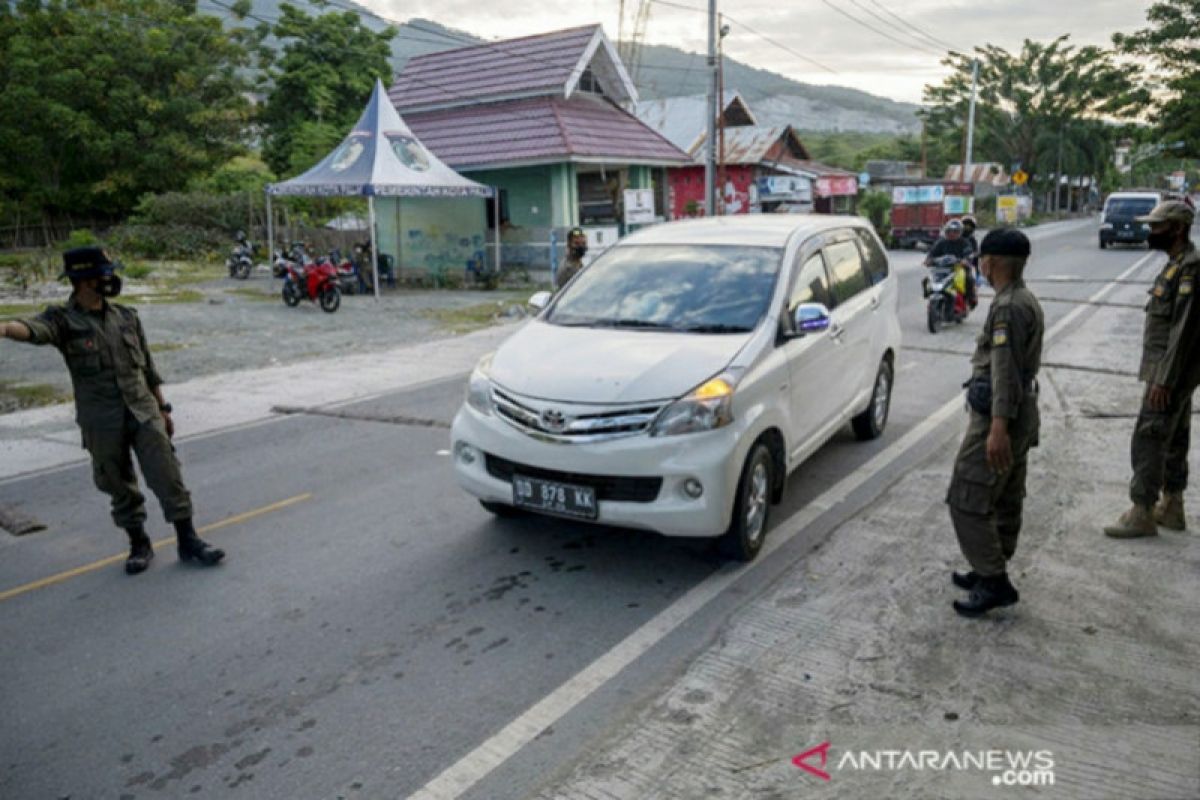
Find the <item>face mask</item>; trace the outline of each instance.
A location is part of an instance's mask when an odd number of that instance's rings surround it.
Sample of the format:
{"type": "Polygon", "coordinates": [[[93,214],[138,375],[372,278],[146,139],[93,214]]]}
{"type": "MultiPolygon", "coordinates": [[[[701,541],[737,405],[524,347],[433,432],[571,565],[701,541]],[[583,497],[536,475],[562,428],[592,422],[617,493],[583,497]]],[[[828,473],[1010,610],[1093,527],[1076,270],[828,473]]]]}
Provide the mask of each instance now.
{"type": "Polygon", "coordinates": [[[571,248],[572,255],[576,258],[582,258],[586,254],[588,249],[586,245],[580,246],[575,246],[571,248]]]}
{"type": "Polygon", "coordinates": [[[98,291],[103,297],[110,298],[116,297],[120,294],[122,287],[122,279],[118,276],[114,274],[102,277],[99,282],[98,291]]]}
{"type": "Polygon", "coordinates": [[[1150,233],[1147,240],[1151,250],[1169,251],[1173,243],[1174,239],[1170,232],[1164,231],[1165,232],[1150,233]]]}

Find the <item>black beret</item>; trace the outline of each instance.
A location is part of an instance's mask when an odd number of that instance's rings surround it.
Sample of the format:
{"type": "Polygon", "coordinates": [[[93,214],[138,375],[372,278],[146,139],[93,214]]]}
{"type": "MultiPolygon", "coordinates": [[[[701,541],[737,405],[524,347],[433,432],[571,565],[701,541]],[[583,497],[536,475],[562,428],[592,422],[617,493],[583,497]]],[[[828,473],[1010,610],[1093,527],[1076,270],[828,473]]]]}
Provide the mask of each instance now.
{"type": "Polygon", "coordinates": [[[980,244],[980,256],[992,255],[1027,258],[1031,253],[1031,245],[1027,236],[1019,230],[1012,228],[1002,227],[989,231],[980,244]]]}
{"type": "Polygon", "coordinates": [[[63,253],[63,271],[61,277],[73,277],[77,278],[94,277],[112,270],[115,266],[103,249],[97,246],[88,246],[68,250],[63,253]]]}

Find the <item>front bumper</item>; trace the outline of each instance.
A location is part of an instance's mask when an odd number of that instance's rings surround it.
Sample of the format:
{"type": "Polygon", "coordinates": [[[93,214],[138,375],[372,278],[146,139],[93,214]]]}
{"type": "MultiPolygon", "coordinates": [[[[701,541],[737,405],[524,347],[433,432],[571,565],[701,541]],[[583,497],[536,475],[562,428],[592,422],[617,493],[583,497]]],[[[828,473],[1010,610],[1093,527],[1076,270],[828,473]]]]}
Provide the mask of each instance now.
{"type": "Polygon", "coordinates": [[[669,536],[708,537],[722,535],[728,527],[737,483],[740,476],[739,441],[736,424],[711,432],[659,438],[643,435],[583,444],[558,443],[535,439],[494,416],[486,416],[464,404],[453,422],[451,435],[455,474],[460,487],[481,500],[509,504],[513,502],[512,482],[489,474],[486,455],[518,465],[524,465],[543,471],[626,478],[661,478],[663,483],[652,501],[634,502],[598,498],[596,523],[647,530],[669,536]],[[699,498],[689,497],[683,490],[687,479],[699,480],[704,490],[699,498]]]}

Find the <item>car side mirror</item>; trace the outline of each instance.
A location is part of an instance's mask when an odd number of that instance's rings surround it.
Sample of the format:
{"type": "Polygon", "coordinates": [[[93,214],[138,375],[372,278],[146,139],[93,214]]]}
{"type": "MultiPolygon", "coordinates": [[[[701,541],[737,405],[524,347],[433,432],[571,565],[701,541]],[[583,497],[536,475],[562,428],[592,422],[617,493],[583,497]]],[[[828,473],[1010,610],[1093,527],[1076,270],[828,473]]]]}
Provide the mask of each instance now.
{"type": "Polygon", "coordinates": [[[822,303],[802,303],[795,310],[793,317],[793,329],[796,336],[801,336],[826,330],[831,326],[830,310],[822,303]]]}
{"type": "Polygon", "coordinates": [[[552,293],[548,291],[539,291],[531,296],[528,301],[528,305],[539,312],[547,307],[552,297],[552,293]]]}

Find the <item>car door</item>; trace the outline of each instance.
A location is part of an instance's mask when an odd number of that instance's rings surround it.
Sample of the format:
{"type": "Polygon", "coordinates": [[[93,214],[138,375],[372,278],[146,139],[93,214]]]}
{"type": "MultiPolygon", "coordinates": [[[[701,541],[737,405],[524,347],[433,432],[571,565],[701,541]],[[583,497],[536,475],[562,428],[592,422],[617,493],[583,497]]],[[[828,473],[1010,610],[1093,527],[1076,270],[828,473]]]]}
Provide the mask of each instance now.
{"type": "MultiPolygon", "coordinates": [[[[817,434],[836,420],[841,408],[840,395],[830,388],[837,382],[843,345],[833,329],[798,336],[790,335],[783,341],[789,372],[789,416],[792,427],[788,439],[793,460],[800,455],[799,451],[817,434]]],[[[821,303],[828,308],[836,304],[825,262],[820,251],[810,248],[797,256],[799,267],[794,271],[784,322],[786,332],[792,335],[795,310],[801,303],[821,303]]]]}
{"type": "Polygon", "coordinates": [[[831,333],[842,342],[841,365],[838,374],[838,395],[842,411],[857,411],[856,400],[859,394],[868,389],[876,370],[875,359],[872,355],[873,311],[878,304],[878,294],[872,292],[871,278],[865,268],[854,231],[848,229],[830,234],[823,249],[836,303],[832,316],[831,333]]]}
{"type": "Polygon", "coordinates": [[[886,350],[890,317],[894,314],[898,299],[896,280],[889,280],[890,270],[887,255],[879,241],[871,231],[865,228],[859,228],[854,231],[869,279],[868,300],[871,311],[870,319],[871,331],[869,355],[878,356],[886,350]]]}

